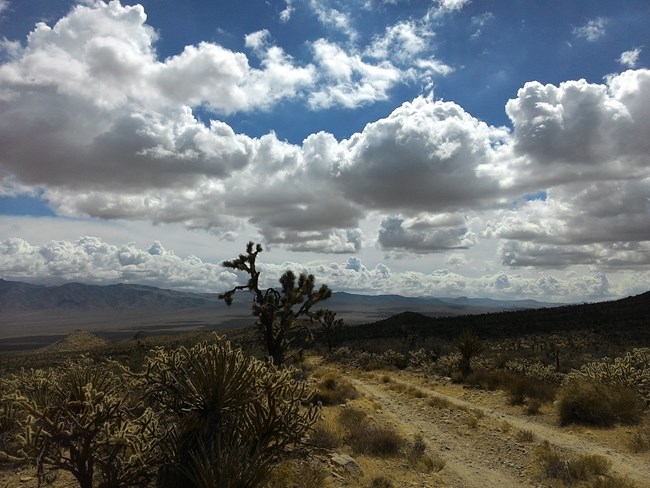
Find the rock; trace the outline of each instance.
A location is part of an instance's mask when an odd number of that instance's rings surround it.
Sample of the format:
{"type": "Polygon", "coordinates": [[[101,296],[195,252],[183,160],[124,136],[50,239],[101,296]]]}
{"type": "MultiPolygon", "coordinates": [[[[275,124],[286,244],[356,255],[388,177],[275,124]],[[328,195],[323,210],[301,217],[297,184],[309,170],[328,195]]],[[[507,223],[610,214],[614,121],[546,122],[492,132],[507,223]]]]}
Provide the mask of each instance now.
{"type": "Polygon", "coordinates": [[[338,454],[336,453],[331,456],[331,460],[333,464],[358,477],[363,477],[363,471],[361,467],[353,458],[348,455],[344,454],[338,454]]]}

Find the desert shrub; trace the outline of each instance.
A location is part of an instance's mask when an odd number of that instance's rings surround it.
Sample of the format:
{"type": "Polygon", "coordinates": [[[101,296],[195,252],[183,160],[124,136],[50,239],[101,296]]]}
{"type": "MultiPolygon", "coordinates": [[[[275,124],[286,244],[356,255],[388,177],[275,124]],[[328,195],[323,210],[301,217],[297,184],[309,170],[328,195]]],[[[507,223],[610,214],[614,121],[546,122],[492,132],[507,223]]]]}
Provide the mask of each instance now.
{"type": "Polygon", "coordinates": [[[633,481],[626,477],[622,477],[611,474],[607,476],[601,476],[597,477],[591,481],[590,488],[637,488],[637,484],[633,481]]]}
{"type": "Polygon", "coordinates": [[[516,433],[515,437],[517,441],[522,442],[531,442],[533,441],[535,437],[534,433],[530,430],[524,429],[525,430],[520,430],[516,433]]]}
{"type": "Polygon", "coordinates": [[[348,442],[356,454],[357,453],[383,457],[394,456],[398,454],[405,441],[392,427],[376,425],[366,421],[355,425],[350,428],[348,442]]]}
{"type": "Polygon", "coordinates": [[[358,395],[357,391],[351,383],[338,375],[332,374],[326,374],[317,385],[317,390],[313,401],[319,401],[324,405],[337,405],[345,403],[347,400],[356,398],[358,395]]]}
{"type": "Polygon", "coordinates": [[[411,466],[421,471],[425,472],[440,471],[444,466],[445,462],[440,457],[436,456],[432,457],[426,454],[427,445],[422,436],[418,433],[412,442],[407,443],[406,450],[406,456],[411,466]]]}
{"type": "Polygon", "coordinates": [[[504,369],[509,372],[516,374],[534,378],[546,383],[555,384],[559,384],[564,380],[565,375],[558,372],[553,366],[544,364],[538,361],[525,358],[511,358],[506,361],[504,365],[504,369]]]}
{"type": "Polygon", "coordinates": [[[550,401],[554,399],[556,387],[537,378],[507,371],[492,371],[478,370],[465,377],[464,382],[468,384],[489,390],[502,389],[508,393],[508,399],[511,404],[516,405],[523,405],[527,398],[542,401],[550,401]]]}
{"type": "Polygon", "coordinates": [[[319,462],[302,460],[303,461],[289,460],[279,464],[273,469],[264,488],[301,488],[328,487],[327,479],[329,474],[325,466],[319,462]]]}
{"type": "Polygon", "coordinates": [[[390,479],[383,476],[379,476],[372,479],[372,480],[368,486],[368,488],[393,488],[394,486],[391,480],[390,479]]]}
{"type": "Polygon", "coordinates": [[[505,388],[508,393],[509,402],[514,405],[520,405],[524,403],[526,398],[535,399],[543,401],[550,401],[554,399],[555,395],[555,387],[543,382],[537,378],[520,375],[511,375],[508,381],[505,385],[505,388]]]}
{"type": "Polygon", "coordinates": [[[165,459],[159,473],[158,487],[163,488],[252,488],[261,484],[287,449],[300,444],[319,415],[319,407],[310,403],[314,394],[305,383],[293,380],[289,370],[277,368],[244,354],[222,338],[217,338],[214,343],[203,342],[187,348],[183,346],[173,350],[158,348],[147,357],[145,372],[139,377],[147,399],[165,413],[173,426],[173,432],[165,441],[165,459]]]}
{"type": "Polygon", "coordinates": [[[449,409],[452,407],[452,403],[450,401],[443,397],[434,396],[430,396],[427,400],[427,404],[432,407],[435,408],[444,408],[449,409]]]}
{"type": "Polygon", "coordinates": [[[355,426],[365,421],[367,414],[366,412],[358,408],[352,407],[348,407],[340,410],[338,417],[340,422],[341,426],[347,429],[351,429],[355,426]]]}
{"type": "Polygon", "coordinates": [[[528,400],[525,411],[527,415],[536,415],[540,413],[541,403],[542,402],[538,399],[533,398],[528,400]]]}
{"type": "Polygon", "coordinates": [[[328,449],[332,449],[341,445],[343,437],[343,434],[341,429],[336,423],[329,419],[322,419],[313,425],[310,441],[310,444],[316,447],[328,449]]]}
{"type": "Polygon", "coordinates": [[[541,447],[537,450],[537,460],[542,469],[542,473],[548,478],[560,480],[567,484],[590,480],[607,475],[612,463],[602,456],[594,455],[586,455],[574,458],[566,458],[550,446],[548,442],[544,442],[541,447]]]}
{"type": "Polygon", "coordinates": [[[631,451],[636,453],[643,452],[650,450],[650,431],[645,427],[641,427],[633,433],[631,437],[629,442],[629,446],[631,451]]]}
{"type": "Polygon", "coordinates": [[[81,488],[112,488],[146,486],[154,477],[156,466],[161,457],[158,441],[166,432],[159,421],[158,415],[150,409],[146,409],[129,394],[133,386],[121,371],[116,372],[110,364],[96,362],[87,357],[76,360],[68,360],[55,369],[26,371],[13,377],[14,392],[7,400],[26,414],[21,420],[21,433],[16,437],[21,446],[20,456],[35,461],[40,480],[44,477],[48,469],[69,471],[77,480],[81,488]]]}
{"type": "Polygon", "coordinates": [[[507,383],[506,377],[510,376],[510,373],[499,371],[476,370],[464,378],[464,382],[469,385],[475,386],[479,388],[492,391],[500,388],[507,383]]]}
{"type": "Polygon", "coordinates": [[[561,426],[573,423],[603,426],[610,426],[617,422],[625,424],[632,424],[638,422],[643,414],[644,403],[633,390],[619,385],[605,384],[594,381],[587,381],[573,380],[565,385],[560,391],[558,403],[558,409],[561,426]]]}
{"type": "Polygon", "coordinates": [[[568,376],[568,380],[576,379],[596,381],[602,383],[623,386],[633,390],[645,400],[646,404],[650,405],[650,348],[634,348],[623,356],[612,359],[606,358],[584,365],[578,370],[571,371],[568,376]]]}
{"type": "Polygon", "coordinates": [[[405,369],[408,364],[407,358],[404,354],[397,352],[391,349],[388,349],[379,356],[379,359],[385,366],[392,367],[399,369],[405,369]]]}
{"type": "Polygon", "coordinates": [[[337,347],[327,356],[327,360],[344,364],[350,364],[353,360],[353,354],[352,350],[348,347],[337,347]]]}

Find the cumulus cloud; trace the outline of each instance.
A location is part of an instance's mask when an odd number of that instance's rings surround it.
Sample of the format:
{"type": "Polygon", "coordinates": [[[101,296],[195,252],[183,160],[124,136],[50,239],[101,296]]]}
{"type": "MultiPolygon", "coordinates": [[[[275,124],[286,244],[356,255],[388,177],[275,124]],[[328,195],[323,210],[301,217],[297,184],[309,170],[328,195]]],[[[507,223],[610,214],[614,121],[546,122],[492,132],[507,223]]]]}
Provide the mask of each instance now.
{"type": "Polygon", "coordinates": [[[80,281],[101,284],[126,283],[135,283],[193,291],[210,291],[226,289],[236,283],[237,276],[217,264],[205,263],[195,256],[182,258],[167,250],[158,242],[154,242],[148,250],[141,249],[132,244],[116,245],[109,244],[95,237],[82,237],[76,241],[52,241],[40,246],[32,245],[22,239],[12,238],[0,242],[0,270],[4,279],[35,281],[57,284],[73,281],[80,281]]]}
{"type": "Polygon", "coordinates": [[[585,39],[590,42],[594,42],[603,37],[606,31],[607,18],[599,17],[587,21],[584,25],[574,28],[573,33],[576,37],[585,39]]]}
{"type": "Polygon", "coordinates": [[[474,118],[457,105],[450,102],[436,101],[431,97],[419,97],[411,102],[405,103],[384,119],[368,124],[363,131],[342,143],[346,150],[339,171],[339,182],[348,198],[368,208],[414,212],[435,210],[439,212],[478,205],[495,198],[498,187],[497,181],[491,178],[480,178],[476,171],[478,162],[492,161],[499,157],[500,146],[507,134],[507,130],[492,127],[474,118]]]}
{"type": "Polygon", "coordinates": [[[424,215],[416,218],[408,219],[397,217],[389,217],[382,221],[378,236],[378,242],[382,249],[387,251],[424,253],[431,252],[440,252],[455,249],[466,249],[474,245],[477,239],[476,235],[468,229],[463,218],[455,215],[443,216],[432,216],[424,215]]]}
{"type": "Polygon", "coordinates": [[[650,104],[650,70],[632,70],[606,78],[606,84],[592,84],[583,80],[562,82],[559,86],[528,81],[517,93],[517,98],[509,100],[506,105],[506,111],[514,126],[512,145],[515,153],[512,157],[482,164],[479,169],[480,174],[499,178],[504,187],[528,187],[534,190],[567,182],[641,177],[648,174],[647,155],[650,149],[648,111],[650,104]]]}
{"type": "MultiPolygon", "coordinates": [[[[407,296],[492,296],[498,298],[531,298],[560,301],[609,298],[647,291],[648,274],[627,272],[619,279],[612,280],[606,273],[597,272],[580,275],[573,273],[563,276],[555,276],[547,273],[525,276],[502,272],[472,277],[445,269],[395,272],[381,262],[371,268],[365,266],[359,258],[349,257],[346,261],[323,263],[305,263],[285,262],[276,264],[261,260],[259,267],[262,273],[262,287],[276,286],[279,278],[287,269],[314,274],[319,283],[327,283],[333,290],[373,294],[399,294],[407,296]]],[[[190,291],[215,292],[230,288],[244,278],[225,269],[218,263],[206,262],[194,256],[180,257],[159,242],[153,242],[149,247],[139,247],[131,243],[114,245],[95,237],[82,237],[75,241],[51,241],[39,246],[16,238],[0,241],[0,278],[57,284],[75,280],[98,284],[127,283],[138,283],[190,291]]]]}
{"type": "Polygon", "coordinates": [[[503,239],[499,249],[499,256],[502,263],[509,266],[564,267],[579,264],[597,265],[602,268],[650,266],[650,214],[648,210],[648,196],[650,192],[650,177],[643,180],[570,184],[549,190],[546,200],[530,201],[515,209],[498,212],[495,220],[488,222],[486,231],[489,236],[503,239]]]}
{"type": "Polygon", "coordinates": [[[624,66],[630,68],[635,68],[637,63],[641,52],[641,48],[636,48],[631,50],[623,52],[619,57],[618,62],[624,66]]]}
{"type": "Polygon", "coordinates": [[[309,96],[309,103],[312,108],[327,108],[338,105],[348,108],[354,108],[365,104],[387,99],[389,90],[401,81],[401,71],[388,61],[382,61],[376,64],[366,63],[359,54],[351,54],[339,46],[324,39],[320,39],[312,44],[314,55],[314,62],[318,65],[321,75],[328,79],[328,83],[319,89],[312,91],[309,96]]]}

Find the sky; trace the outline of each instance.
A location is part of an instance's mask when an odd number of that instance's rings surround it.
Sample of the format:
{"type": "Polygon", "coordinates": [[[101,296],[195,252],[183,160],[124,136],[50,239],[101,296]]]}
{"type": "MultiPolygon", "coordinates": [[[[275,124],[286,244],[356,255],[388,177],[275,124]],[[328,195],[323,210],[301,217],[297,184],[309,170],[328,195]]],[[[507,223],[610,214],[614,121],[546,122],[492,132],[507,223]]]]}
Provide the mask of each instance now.
{"type": "Polygon", "coordinates": [[[221,292],[244,280],[219,264],[238,255],[250,239],[266,248],[259,258],[264,286],[272,286],[285,269],[310,273],[337,292],[449,297],[461,296],[570,302],[606,300],[641,293],[650,289],[650,10],[646,0],[358,0],[142,1],[0,0],[0,278],[47,284],[75,281],[94,284],[138,283],[189,291],[221,292]]]}

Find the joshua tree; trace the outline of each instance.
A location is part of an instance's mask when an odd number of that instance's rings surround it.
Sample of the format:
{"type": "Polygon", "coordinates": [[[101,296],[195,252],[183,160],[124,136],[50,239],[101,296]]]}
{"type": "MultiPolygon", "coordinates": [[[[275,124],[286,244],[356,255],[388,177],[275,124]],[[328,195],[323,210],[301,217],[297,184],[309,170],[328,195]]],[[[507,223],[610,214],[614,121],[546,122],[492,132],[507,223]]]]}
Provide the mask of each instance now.
{"type": "Polygon", "coordinates": [[[247,284],[238,286],[218,296],[228,305],[232,305],[234,294],[238,291],[247,290],[253,293],[254,297],[252,312],[257,318],[256,326],[268,354],[276,365],[282,365],[298,333],[303,331],[311,339],[312,335],[309,325],[313,320],[316,312],[312,312],[311,308],[319,302],[330,298],[331,290],[324,284],[316,291],[314,275],[301,273],[298,278],[291,270],[286,271],[280,279],[281,289],[269,288],[262,292],[259,286],[260,271],[256,269],[256,258],[263,249],[261,245],[249,242],[246,247],[246,254],[240,254],[237,259],[223,262],[224,267],[244,272],[250,275],[247,284]]]}
{"type": "Polygon", "coordinates": [[[460,371],[464,376],[471,373],[471,359],[479,354],[483,351],[483,345],[470,329],[465,329],[460,337],[458,337],[455,344],[456,349],[460,352],[461,356],[460,366],[460,371]]]}
{"type": "Polygon", "coordinates": [[[343,319],[336,319],[336,313],[329,310],[322,310],[315,313],[315,318],[321,325],[320,329],[324,336],[324,338],[327,344],[328,350],[331,353],[334,347],[339,341],[344,325],[343,319]]]}

